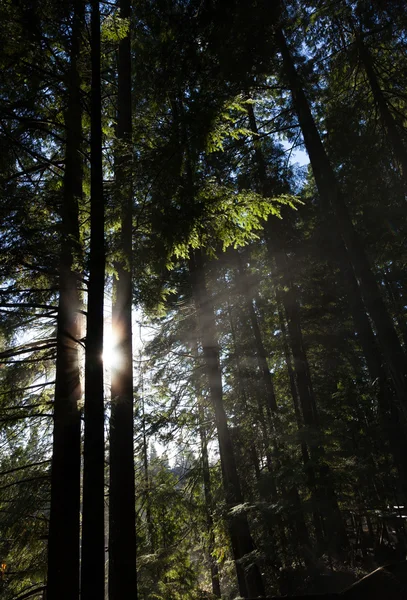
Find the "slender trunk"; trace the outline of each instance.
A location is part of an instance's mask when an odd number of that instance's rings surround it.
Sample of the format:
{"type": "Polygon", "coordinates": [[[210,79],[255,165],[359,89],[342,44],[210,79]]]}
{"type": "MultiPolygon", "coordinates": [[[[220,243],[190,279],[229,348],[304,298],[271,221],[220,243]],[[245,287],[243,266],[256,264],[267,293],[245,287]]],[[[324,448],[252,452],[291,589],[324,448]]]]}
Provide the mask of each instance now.
{"type": "MultiPolygon", "coordinates": [[[[199,251],[194,251],[190,261],[190,269],[192,290],[198,317],[200,334],[211,399],[213,405],[219,445],[223,482],[227,504],[231,508],[243,502],[239,479],[232,444],[222,397],[222,380],[219,359],[219,350],[216,338],[216,331],[214,311],[206,286],[202,258],[199,251]]],[[[234,560],[237,561],[255,550],[246,515],[229,516],[229,529],[234,560]]],[[[257,565],[253,563],[245,570],[240,563],[236,561],[236,568],[240,593],[244,598],[264,595],[264,588],[260,572],[257,565]]]]}
{"type": "MultiPolygon", "coordinates": [[[[131,146],[132,124],[131,95],[131,60],[130,33],[119,42],[118,65],[118,107],[116,137],[117,145],[115,160],[116,196],[121,212],[121,226],[119,246],[121,261],[116,263],[116,275],[113,281],[112,327],[117,340],[118,363],[112,367],[110,435],[110,454],[109,531],[109,600],[119,600],[125,597],[137,599],[135,499],[133,428],[133,367],[132,344],[132,155],[131,146]]],[[[121,18],[130,19],[130,0],[120,0],[119,4],[121,18]]]]}
{"type": "MultiPolygon", "coordinates": [[[[270,477],[267,487],[263,484],[256,444],[255,433],[249,428],[249,437],[248,442],[251,461],[254,467],[255,475],[259,488],[259,492],[262,498],[267,501],[277,501],[278,496],[277,492],[277,488],[273,471],[273,463],[270,451],[271,445],[269,439],[269,434],[266,422],[264,418],[263,405],[259,399],[258,408],[259,420],[262,434],[268,470],[270,477]]],[[[250,415],[250,409],[248,404],[242,376],[242,370],[237,343],[235,330],[230,307],[228,302],[229,325],[231,333],[237,370],[238,386],[242,396],[243,404],[242,408],[245,415],[250,415]]],[[[265,514],[264,518],[267,534],[274,549],[277,547],[275,541],[274,520],[271,515],[265,514]]],[[[276,520],[279,524],[281,539],[281,544],[284,549],[285,535],[282,522],[279,516],[276,520]]],[[[280,561],[277,568],[282,566],[280,561]]]]}
{"type": "MultiPolygon", "coordinates": [[[[277,294],[277,298],[280,322],[280,326],[283,334],[283,340],[287,367],[289,374],[290,384],[294,408],[298,428],[301,432],[307,424],[305,420],[306,413],[311,420],[311,424],[316,411],[314,402],[310,403],[306,396],[301,396],[301,391],[304,395],[304,388],[309,391],[308,384],[304,377],[308,374],[306,368],[299,373],[297,369],[299,364],[301,369],[304,364],[304,356],[300,359],[295,360],[295,356],[294,351],[298,344],[303,349],[302,336],[299,322],[295,324],[292,331],[295,335],[300,334],[293,346],[290,335],[291,350],[294,358],[294,370],[292,365],[291,354],[288,346],[285,320],[281,308],[281,303],[284,307],[288,318],[287,308],[284,295],[279,291],[277,294]],[[301,375],[304,381],[300,387],[301,375]],[[304,412],[304,405],[308,407],[304,412]]],[[[301,452],[308,485],[311,493],[313,508],[313,520],[316,538],[319,544],[323,545],[324,531],[323,520],[320,510],[319,503],[320,505],[318,486],[315,471],[316,464],[311,459],[306,443],[301,438],[301,452]]],[[[289,290],[293,293],[293,289],[289,290]]]]}
{"type": "MultiPolygon", "coordinates": [[[[281,292],[277,291],[276,296],[279,320],[283,341],[283,349],[289,378],[291,395],[293,400],[294,410],[298,429],[301,430],[303,426],[299,405],[298,396],[291,356],[288,343],[285,322],[282,309],[281,292]]],[[[305,556],[306,563],[310,565],[310,552],[308,551],[311,547],[308,531],[305,521],[300,497],[297,489],[294,485],[290,491],[290,496],[293,506],[298,538],[300,543],[306,551],[305,556]]],[[[315,530],[317,541],[321,544],[323,537],[323,532],[320,515],[317,511],[313,511],[313,517],[315,530]]],[[[307,470],[309,463],[309,455],[305,442],[301,439],[301,448],[304,465],[307,470]]],[[[315,495],[315,485],[309,487],[316,506],[315,495]]],[[[315,475],[311,478],[315,482],[315,475]]]]}
{"type": "Polygon", "coordinates": [[[397,283],[392,276],[388,269],[386,269],[383,275],[384,282],[387,289],[390,300],[393,304],[396,315],[397,322],[402,336],[405,352],[407,349],[407,326],[405,310],[405,303],[403,299],[397,286],[397,283]]]}
{"type": "Polygon", "coordinates": [[[241,283],[245,300],[246,308],[249,315],[255,342],[256,354],[258,364],[262,377],[266,393],[267,405],[268,409],[273,412],[277,411],[277,405],[273,381],[269,368],[267,358],[267,354],[264,345],[256,313],[252,300],[248,295],[248,282],[244,266],[241,255],[237,252],[236,254],[241,279],[241,283]]]}
{"type": "Polygon", "coordinates": [[[266,402],[262,396],[257,398],[259,419],[263,435],[268,470],[271,475],[270,483],[273,497],[277,499],[277,488],[273,472],[274,470],[271,449],[273,444],[276,456],[279,453],[275,439],[272,445],[270,438],[275,432],[275,424],[273,416],[277,410],[277,405],[272,377],[268,366],[267,357],[259,324],[259,320],[255,310],[253,301],[248,293],[249,283],[245,270],[241,256],[237,251],[232,255],[236,261],[240,276],[239,283],[244,299],[246,310],[249,316],[254,338],[255,352],[259,369],[264,386],[266,402]],[[264,417],[264,411],[266,414],[266,420],[264,417]]]}
{"type": "MultiPolygon", "coordinates": [[[[325,450],[318,439],[320,432],[319,419],[309,371],[308,361],[304,345],[298,304],[293,284],[286,275],[288,270],[286,256],[282,252],[277,254],[279,258],[276,262],[280,268],[283,268],[284,287],[286,291],[281,293],[283,305],[286,313],[290,344],[294,361],[294,369],[304,425],[315,437],[315,441],[311,440],[309,445],[312,464],[306,465],[306,469],[310,469],[313,471],[308,473],[308,481],[313,483],[313,487],[319,511],[323,517],[326,535],[340,548],[346,546],[346,534],[331,477],[330,469],[324,462],[325,450]],[[313,463],[316,467],[317,480],[315,479],[314,470],[313,463]]],[[[317,522],[314,518],[317,536],[319,534],[317,522]]]]}
{"type": "Polygon", "coordinates": [[[389,440],[390,450],[396,467],[399,473],[404,498],[407,498],[407,442],[403,425],[403,415],[398,404],[392,399],[393,391],[387,381],[386,371],[377,342],[360,295],[358,286],[351,267],[349,263],[343,264],[340,273],[345,287],[348,291],[348,298],[353,320],[363,354],[366,360],[366,364],[372,384],[377,390],[377,397],[380,420],[389,440]]]}
{"type": "MultiPolygon", "coordinates": [[[[238,387],[242,400],[242,407],[244,414],[248,414],[249,409],[247,399],[243,378],[243,371],[239,353],[237,348],[237,344],[235,328],[233,322],[231,308],[228,301],[227,306],[229,321],[229,325],[232,339],[234,354],[236,364],[238,387]]],[[[249,440],[251,461],[253,466],[257,482],[260,478],[260,467],[258,454],[257,452],[255,440],[251,429],[249,432],[249,440]]],[[[264,438],[265,424],[261,414],[260,416],[263,433],[264,438]]],[[[266,446],[267,444],[267,439],[265,438],[266,446]]]]}
{"type": "Polygon", "coordinates": [[[85,423],[83,485],[82,548],[81,591],[81,600],[103,599],[105,591],[105,547],[104,524],[104,400],[102,355],[103,351],[103,312],[105,257],[102,149],[100,57],[100,22],[99,1],[91,0],[91,56],[92,78],[91,101],[91,185],[90,246],[85,367],[85,423]]]}
{"type": "Polygon", "coordinates": [[[205,500],[206,516],[208,535],[208,550],[211,573],[212,591],[215,597],[221,598],[221,594],[218,565],[213,555],[215,547],[214,527],[212,514],[213,508],[213,504],[211,488],[209,464],[207,446],[207,436],[204,421],[204,411],[198,399],[199,422],[199,426],[201,445],[202,467],[205,500]]]}
{"type": "Polygon", "coordinates": [[[348,298],[353,320],[363,354],[365,358],[370,380],[377,390],[377,395],[379,414],[383,428],[387,433],[390,445],[390,449],[404,485],[406,485],[407,470],[406,455],[400,451],[405,445],[405,437],[402,425],[402,416],[392,398],[392,391],[387,384],[386,372],[377,342],[360,295],[357,283],[350,265],[342,263],[340,272],[345,288],[348,292],[348,298]]]}
{"type": "Polygon", "coordinates": [[[145,422],[144,401],[144,394],[142,389],[142,427],[143,449],[143,458],[144,480],[146,500],[146,516],[150,553],[153,554],[156,550],[154,527],[151,512],[151,499],[150,482],[148,466],[148,447],[145,422]]]}
{"type": "Polygon", "coordinates": [[[331,206],[335,213],[338,231],[343,241],[336,251],[342,252],[344,247],[358,281],[364,302],[377,331],[378,339],[389,367],[396,392],[399,405],[403,407],[404,416],[407,412],[406,400],[407,396],[407,368],[406,359],[391,318],[388,312],[371,268],[360,238],[354,228],[342,195],[334,172],[324,148],[313,118],[290,52],[281,28],[277,26],[275,32],[275,37],[283,59],[284,70],[288,80],[294,106],[304,138],[304,142],[309,156],[316,183],[322,203],[327,211],[331,206]]]}
{"type": "Polygon", "coordinates": [[[393,149],[394,155],[401,170],[404,186],[407,192],[407,151],[395,120],[390,110],[384,94],[381,88],[375,71],[372,57],[360,34],[356,32],[356,42],[359,52],[359,56],[366,73],[372,92],[374,100],[378,107],[381,119],[387,134],[388,138],[393,149]]]}
{"type": "Polygon", "coordinates": [[[59,277],[59,303],[58,314],[56,378],[55,389],[53,447],[51,481],[51,503],[48,548],[47,596],[49,600],[79,600],[80,501],[81,427],[79,403],[81,395],[78,339],[81,335],[79,308],[80,298],[74,264],[80,257],[78,204],[82,195],[82,171],[81,148],[82,131],[81,122],[80,79],[77,63],[81,46],[80,40],[84,17],[83,4],[79,0],[74,4],[68,85],[68,103],[65,119],[66,130],[65,169],[63,187],[62,224],[62,241],[59,277]]]}
{"type": "MultiPolygon", "coordinates": [[[[288,279],[287,270],[287,261],[282,242],[281,223],[275,219],[270,219],[266,225],[266,240],[271,261],[275,260],[277,269],[284,278],[285,293],[280,292],[280,297],[286,311],[291,344],[293,352],[294,365],[298,392],[306,409],[310,414],[310,419],[316,421],[317,417],[315,404],[309,372],[308,363],[305,352],[299,318],[298,306],[292,284],[288,279]]],[[[258,128],[252,104],[248,104],[247,110],[250,128],[253,133],[253,143],[258,174],[261,190],[264,196],[268,196],[272,193],[273,183],[267,176],[266,163],[261,145],[258,139],[258,128]]]]}
{"type": "MultiPolygon", "coordinates": [[[[300,314],[300,310],[295,289],[287,274],[288,270],[288,262],[285,253],[271,250],[276,258],[276,262],[277,268],[283,277],[283,282],[284,290],[281,294],[282,302],[286,313],[288,330],[293,359],[296,382],[303,413],[304,423],[308,426],[318,428],[319,424],[318,413],[313,390],[308,361],[303,338],[300,314]]],[[[270,242],[270,236],[267,241],[270,242]]]]}
{"type": "MultiPolygon", "coordinates": [[[[237,261],[240,277],[240,283],[245,301],[246,309],[249,316],[254,337],[255,349],[258,365],[266,394],[265,410],[267,418],[267,426],[263,416],[263,409],[264,401],[259,399],[258,407],[265,445],[265,449],[268,471],[270,475],[270,489],[271,493],[269,497],[265,489],[262,496],[267,499],[277,500],[279,495],[276,483],[275,471],[281,467],[279,458],[280,454],[280,450],[275,437],[271,442],[270,437],[275,436],[276,430],[275,420],[277,409],[277,405],[273,380],[268,366],[266,350],[264,346],[262,334],[260,329],[259,320],[255,310],[254,303],[249,294],[249,283],[241,255],[237,251],[235,254],[237,261]]],[[[282,515],[278,515],[275,519],[278,526],[283,554],[286,547],[286,540],[284,524],[282,515]]],[[[275,536],[269,523],[267,524],[269,536],[272,540],[275,536]]],[[[283,482],[281,492],[284,498],[286,493],[283,482]]]]}

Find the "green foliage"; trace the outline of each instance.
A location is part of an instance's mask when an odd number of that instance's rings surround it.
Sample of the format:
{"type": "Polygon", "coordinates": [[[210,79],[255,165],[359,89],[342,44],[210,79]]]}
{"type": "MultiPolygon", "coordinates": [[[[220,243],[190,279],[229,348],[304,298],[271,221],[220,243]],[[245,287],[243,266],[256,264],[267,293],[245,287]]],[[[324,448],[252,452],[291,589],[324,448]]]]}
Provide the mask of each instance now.
{"type": "Polygon", "coordinates": [[[220,151],[224,151],[225,140],[229,139],[234,140],[238,140],[242,137],[247,137],[252,135],[250,129],[244,126],[238,125],[238,123],[246,113],[246,105],[251,101],[239,96],[234,99],[226,102],[221,111],[218,112],[208,136],[206,149],[208,153],[220,151]]]}
{"type": "Polygon", "coordinates": [[[197,599],[197,582],[200,569],[192,557],[195,545],[196,518],[198,514],[198,510],[196,494],[190,495],[188,488],[188,480],[184,481],[175,475],[175,469],[170,469],[166,461],[155,458],[149,464],[149,490],[144,502],[148,504],[150,517],[154,525],[152,539],[148,539],[148,528],[144,532],[138,558],[139,574],[139,594],[160,600],[172,599],[177,600],[184,598],[191,600],[197,599]]]}
{"type": "Polygon", "coordinates": [[[214,257],[220,243],[223,251],[230,247],[237,248],[259,238],[258,232],[262,229],[263,223],[269,216],[280,217],[280,206],[287,205],[294,209],[298,203],[298,199],[292,196],[286,195],[275,198],[266,198],[250,190],[244,190],[238,193],[232,189],[218,184],[215,180],[208,179],[197,196],[194,209],[199,216],[195,223],[191,222],[191,228],[188,239],[183,243],[176,244],[173,251],[176,258],[188,258],[190,249],[204,248],[209,257],[214,257]]]}
{"type": "Polygon", "coordinates": [[[116,43],[123,39],[127,36],[129,32],[130,24],[129,19],[125,19],[120,17],[117,12],[109,15],[103,20],[101,28],[101,37],[103,42],[112,42],[116,43]]]}

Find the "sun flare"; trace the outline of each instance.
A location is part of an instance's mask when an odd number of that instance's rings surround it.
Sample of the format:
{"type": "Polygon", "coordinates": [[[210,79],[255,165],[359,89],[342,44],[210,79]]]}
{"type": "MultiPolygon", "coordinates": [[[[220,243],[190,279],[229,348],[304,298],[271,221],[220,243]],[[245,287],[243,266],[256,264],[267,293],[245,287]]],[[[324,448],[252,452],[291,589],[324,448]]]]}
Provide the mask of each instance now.
{"type": "Polygon", "coordinates": [[[118,348],[119,341],[118,336],[111,328],[107,327],[105,328],[104,341],[103,354],[102,356],[104,365],[106,368],[115,369],[119,368],[121,363],[121,354],[118,348]]]}

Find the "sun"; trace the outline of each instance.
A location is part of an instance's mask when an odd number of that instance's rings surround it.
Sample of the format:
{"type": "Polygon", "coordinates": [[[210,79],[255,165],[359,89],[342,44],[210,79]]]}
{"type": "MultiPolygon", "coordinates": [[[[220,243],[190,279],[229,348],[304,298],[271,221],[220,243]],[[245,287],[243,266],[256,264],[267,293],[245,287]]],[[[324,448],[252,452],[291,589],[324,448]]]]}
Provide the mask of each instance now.
{"type": "Polygon", "coordinates": [[[112,328],[108,326],[105,327],[104,336],[103,353],[102,357],[105,368],[110,369],[118,369],[121,365],[121,353],[118,347],[119,342],[119,338],[116,332],[114,332],[112,328]]]}

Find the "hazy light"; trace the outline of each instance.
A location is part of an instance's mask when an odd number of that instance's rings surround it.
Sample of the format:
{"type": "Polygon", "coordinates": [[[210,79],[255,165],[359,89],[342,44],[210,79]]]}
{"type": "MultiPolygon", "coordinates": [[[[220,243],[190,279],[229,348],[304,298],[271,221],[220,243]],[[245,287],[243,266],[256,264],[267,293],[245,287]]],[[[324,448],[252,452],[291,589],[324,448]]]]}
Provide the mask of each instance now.
{"type": "Polygon", "coordinates": [[[117,334],[109,327],[105,327],[104,336],[103,362],[105,367],[109,369],[116,369],[120,367],[121,363],[121,354],[118,348],[119,340],[117,334]]]}

